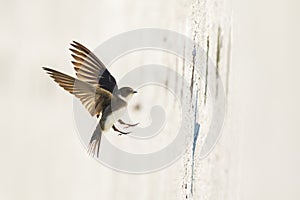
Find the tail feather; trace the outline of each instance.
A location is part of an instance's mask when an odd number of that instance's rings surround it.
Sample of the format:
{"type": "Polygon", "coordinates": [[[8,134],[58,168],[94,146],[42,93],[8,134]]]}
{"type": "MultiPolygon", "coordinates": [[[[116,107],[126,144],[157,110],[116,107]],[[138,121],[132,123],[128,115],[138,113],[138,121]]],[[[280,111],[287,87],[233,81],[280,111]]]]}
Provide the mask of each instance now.
{"type": "Polygon", "coordinates": [[[95,155],[96,154],[98,158],[99,157],[100,143],[101,143],[102,131],[101,129],[100,124],[98,124],[90,140],[88,149],[88,153],[94,157],[95,155]],[[95,153],[97,152],[97,154],[95,153]]]}

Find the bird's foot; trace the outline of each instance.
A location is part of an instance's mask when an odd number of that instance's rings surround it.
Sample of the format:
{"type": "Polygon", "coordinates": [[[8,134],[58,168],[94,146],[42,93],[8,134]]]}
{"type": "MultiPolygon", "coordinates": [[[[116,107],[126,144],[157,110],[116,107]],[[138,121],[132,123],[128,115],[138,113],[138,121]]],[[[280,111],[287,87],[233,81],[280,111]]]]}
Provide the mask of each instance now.
{"type": "Polygon", "coordinates": [[[130,124],[126,123],[120,119],[119,118],[118,122],[123,125],[125,125],[124,128],[127,128],[136,126],[140,123],[130,124]]]}
{"type": "Polygon", "coordinates": [[[118,130],[114,124],[112,127],[114,131],[119,132],[118,136],[130,134],[132,132],[125,132],[119,130],[119,128],[118,130]]]}

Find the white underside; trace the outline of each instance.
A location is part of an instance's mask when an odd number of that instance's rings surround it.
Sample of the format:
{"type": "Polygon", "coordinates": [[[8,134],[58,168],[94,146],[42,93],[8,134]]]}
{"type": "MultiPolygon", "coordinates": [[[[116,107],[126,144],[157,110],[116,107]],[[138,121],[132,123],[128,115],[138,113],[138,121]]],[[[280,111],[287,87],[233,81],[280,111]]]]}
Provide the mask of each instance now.
{"type": "Polygon", "coordinates": [[[114,123],[122,117],[126,110],[126,108],[122,108],[118,110],[113,112],[113,113],[108,116],[105,122],[104,126],[104,130],[108,130],[112,127],[114,123]]]}

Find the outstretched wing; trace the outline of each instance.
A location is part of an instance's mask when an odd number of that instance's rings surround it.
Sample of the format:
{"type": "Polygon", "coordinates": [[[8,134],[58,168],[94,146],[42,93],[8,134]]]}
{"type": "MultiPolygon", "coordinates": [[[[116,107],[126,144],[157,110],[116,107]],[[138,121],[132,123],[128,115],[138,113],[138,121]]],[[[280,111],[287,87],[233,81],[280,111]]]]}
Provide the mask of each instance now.
{"type": "Polygon", "coordinates": [[[107,104],[109,104],[112,96],[112,94],[104,89],[101,88],[85,82],[81,80],[77,79],[65,74],[49,68],[43,67],[44,70],[49,74],[51,78],[63,88],[67,91],[79,98],[82,103],[88,111],[92,116],[97,115],[99,115],[107,104]]]}
{"type": "Polygon", "coordinates": [[[100,59],[87,48],[81,44],[75,41],[70,45],[75,48],[70,48],[71,54],[75,61],[72,61],[77,77],[81,80],[89,83],[94,85],[98,85],[102,88],[106,89],[112,93],[114,89],[118,90],[118,87],[115,79],[110,73],[100,59]]]}

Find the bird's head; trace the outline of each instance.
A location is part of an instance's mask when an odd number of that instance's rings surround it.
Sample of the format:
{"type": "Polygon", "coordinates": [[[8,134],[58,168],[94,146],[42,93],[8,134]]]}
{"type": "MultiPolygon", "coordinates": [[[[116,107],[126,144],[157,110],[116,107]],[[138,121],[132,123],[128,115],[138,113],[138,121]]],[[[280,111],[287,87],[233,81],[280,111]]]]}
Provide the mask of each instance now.
{"type": "Polygon", "coordinates": [[[119,89],[119,95],[124,98],[128,101],[132,96],[134,94],[138,92],[129,87],[121,87],[123,88],[119,89]]]}

